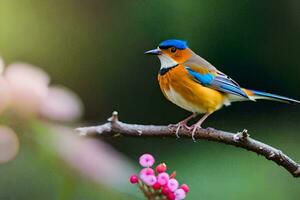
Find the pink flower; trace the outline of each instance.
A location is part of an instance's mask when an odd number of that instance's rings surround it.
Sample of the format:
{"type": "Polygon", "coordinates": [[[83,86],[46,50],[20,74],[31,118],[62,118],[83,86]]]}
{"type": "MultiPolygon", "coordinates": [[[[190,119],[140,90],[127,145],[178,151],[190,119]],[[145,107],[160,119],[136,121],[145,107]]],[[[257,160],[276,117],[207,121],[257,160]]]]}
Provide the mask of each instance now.
{"type": "Polygon", "coordinates": [[[151,168],[143,168],[140,172],[140,176],[145,176],[154,175],[155,173],[153,169],[151,168]]]}
{"type": "Polygon", "coordinates": [[[147,177],[148,176],[156,174],[155,173],[153,169],[151,168],[143,168],[140,172],[139,174],[141,179],[141,180],[145,180],[147,177]]]}
{"type": "Polygon", "coordinates": [[[177,180],[173,178],[168,181],[168,185],[169,189],[173,192],[178,188],[179,184],[177,180]]]}
{"type": "Polygon", "coordinates": [[[182,189],[181,188],[176,190],[175,189],[174,195],[175,193],[175,200],[181,200],[185,199],[186,195],[186,192],[182,189]]]}
{"type": "Polygon", "coordinates": [[[139,162],[141,166],[145,167],[149,167],[153,166],[153,165],[155,161],[154,157],[150,154],[144,154],[139,158],[139,162]]]}
{"type": "Polygon", "coordinates": [[[157,179],[154,175],[151,175],[147,176],[143,176],[143,178],[142,179],[145,184],[149,186],[153,186],[157,181],[157,179]]]}
{"type": "Polygon", "coordinates": [[[158,174],[157,179],[158,179],[158,183],[162,185],[164,185],[168,183],[169,179],[169,175],[165,172],[158,174]]]}

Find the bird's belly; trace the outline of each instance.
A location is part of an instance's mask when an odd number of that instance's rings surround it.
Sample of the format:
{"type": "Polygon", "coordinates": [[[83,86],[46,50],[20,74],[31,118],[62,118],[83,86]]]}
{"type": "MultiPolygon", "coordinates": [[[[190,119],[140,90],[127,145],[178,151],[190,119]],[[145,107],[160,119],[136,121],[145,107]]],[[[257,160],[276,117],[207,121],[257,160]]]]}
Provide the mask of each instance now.
{"type": "Polygon", "coordinates": [[[169,90],[165,90],[164,92],[168,99],[169,100],[176,105],[188,111],[193,112],[202,113],[206,113],[207,111],[203,106],[202,108],[201,104],[196,104],[187,100],[179,93],[171,87],[170,86],[169,90]]]}
{"type": "Polygon", "coordinates": [[[202,113],[211,113],[217,110],[223,106],[226,101],[226,96],[218,91],[214,90],[215,89],[208,88],[192,80],[186,80],[185,82],[183,78],[182,81],[169,81],[167,85],[163,85],[160,81],[160,85],[163,92],[168,100],[180,107],[191,112],[202,113]]]}

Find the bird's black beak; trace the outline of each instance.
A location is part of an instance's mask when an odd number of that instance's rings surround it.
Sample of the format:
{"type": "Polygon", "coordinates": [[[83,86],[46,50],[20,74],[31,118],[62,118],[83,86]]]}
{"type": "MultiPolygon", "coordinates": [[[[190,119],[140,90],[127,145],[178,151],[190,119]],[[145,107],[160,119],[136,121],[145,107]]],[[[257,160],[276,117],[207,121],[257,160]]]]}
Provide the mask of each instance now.
{"type": "Polygon", "coordinates": [[[157,49],[150,50],[145,52],[144,54],[155,55],[161,55],[161,53],[162,53],[160,49],[157,48],[157,49]]]}

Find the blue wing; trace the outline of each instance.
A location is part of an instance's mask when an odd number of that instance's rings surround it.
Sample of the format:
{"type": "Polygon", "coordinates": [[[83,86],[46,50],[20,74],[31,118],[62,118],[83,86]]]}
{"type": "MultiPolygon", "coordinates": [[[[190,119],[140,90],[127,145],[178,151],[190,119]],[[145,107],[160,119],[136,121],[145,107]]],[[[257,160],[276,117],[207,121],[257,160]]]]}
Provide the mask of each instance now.
{"type": "Polygon", "coordinates": [[[202,85],[206,87],[212,88],[219,91],[239,96],[243,97],[248,99],[249,97],[248,96],[237,83],[228,76],[218,71],[212,72],[208,72],[203,74],[189,67],[186,67],[187,70],[192,77],[198,82],[202,85]]]}

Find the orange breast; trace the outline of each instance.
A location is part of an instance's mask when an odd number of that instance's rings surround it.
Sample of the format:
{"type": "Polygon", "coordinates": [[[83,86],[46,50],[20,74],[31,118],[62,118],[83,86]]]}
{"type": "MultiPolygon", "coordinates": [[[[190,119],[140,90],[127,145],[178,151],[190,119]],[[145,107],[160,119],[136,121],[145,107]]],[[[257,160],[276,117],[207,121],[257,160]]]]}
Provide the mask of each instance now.
{"type": "Polygon", "coordinates": [[[179,65],[163,75],[158,75],[158,80],[162,91],[166,98],[178,106],[191,112],[204,113],[211,113],[220,108],[221,108],[224,103],[226,97],[221,93],[213,89],[205,87],[198,83],[193,80],[191,76],[188,72],[183,65],[179,65]]]}

